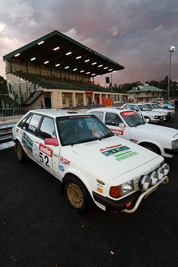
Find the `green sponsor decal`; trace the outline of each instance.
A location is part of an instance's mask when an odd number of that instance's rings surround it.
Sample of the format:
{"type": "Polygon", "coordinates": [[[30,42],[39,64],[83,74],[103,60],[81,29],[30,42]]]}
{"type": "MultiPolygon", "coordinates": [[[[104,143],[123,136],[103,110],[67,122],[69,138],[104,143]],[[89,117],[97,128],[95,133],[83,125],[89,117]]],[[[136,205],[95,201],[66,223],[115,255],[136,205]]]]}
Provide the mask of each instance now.
{"type": "Polygon", "coordinates": [[[121,161],[128,158],[138,154],[139,153],[135,152],[129,151],[129,152],[118,155],[115,156],[115,158],[117,161],[121,161]]]}
{"type": "Polygon", "coordinates": [[[101,152],[103,155],[108,156],[115,154],[119,152],[120,152],[130,149],[130,148],[126,146],[123,146],[115,148],[105,151],[101,152]]]}
{"type": "Polygon", "coordinates": [[[26,133],[23,132],[22,139],[22,143],[29,151],[30,152],[33,154],[33,142],[26,133]]]}

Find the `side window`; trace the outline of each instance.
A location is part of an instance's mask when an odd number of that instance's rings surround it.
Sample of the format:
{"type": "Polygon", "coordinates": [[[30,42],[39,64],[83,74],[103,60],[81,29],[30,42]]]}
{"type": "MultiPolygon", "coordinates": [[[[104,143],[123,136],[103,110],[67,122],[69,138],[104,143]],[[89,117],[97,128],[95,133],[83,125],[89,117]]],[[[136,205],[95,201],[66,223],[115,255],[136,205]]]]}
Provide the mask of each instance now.
{"type": "Polygon", "coordinates": [[[28,130],[26,131],[33,133],[31,134],[36,134],[36,130],[42,117],[41,115],[34,114],[30,114],[22,120],[19,125],[19,127],[20,127],[25,130],[28,130]]]}
{"type": "Polygon", "coordinates": [[[125,104],[124,109],[129,109],[129,107],[130,106],[126,105],[125,104]]]}
{"type": "Polygon", "coordinates": [[[54,124],[54,120],[53,119],[48,117],[44,117],[44,118],[41,125],[39,132],[39,137],[44,138],[42,139],[49,138],[56,138],[56,133],[54,124]]]}
{"type": "Polygon", "coordinates": [[[92,114],[96,116],[99,120],[103,121],[103,114],[105,113],[101,112],[94,112],[96,111],[92,112],[92,114]]]}
{"type": "Polygon", "coordinates": [[[25,118],[21,121],[20,122],[18,125],[20,128],[26,129],[25,124],[29,117],[33,117],[32,116],[31,114],[27,114],[29,115],[25,116],[25,118]]]}
{"type": "Polygon", "coordinates": [[[30,133],[36,134],[36,131],[40,121],[42,117],[41,115],[34,114],[28,119],[27,119],[26,123],[26,127],[27,131],[32,132],[30,133]]]}
{"type": "Polygon", "coordinates": [[[136,111],[140,111],[139,110],[138,106],[134,105],[131,105],[130,108],[130,110],[136,111]]]}
{"type": "Polygon", "coordinates": [[[118,126],[120,122],[121,124],[122,122],[122,121],[118,115],[114,113],[111,113],[107,112],[105,118],[105,124],[107,125],[118,126]]]}

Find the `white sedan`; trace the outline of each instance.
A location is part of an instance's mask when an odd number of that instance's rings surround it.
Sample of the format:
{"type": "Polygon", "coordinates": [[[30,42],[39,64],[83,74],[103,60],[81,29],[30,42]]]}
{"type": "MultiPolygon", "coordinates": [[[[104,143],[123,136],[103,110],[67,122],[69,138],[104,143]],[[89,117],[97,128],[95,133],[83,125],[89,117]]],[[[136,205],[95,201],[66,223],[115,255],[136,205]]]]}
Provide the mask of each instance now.
{"type": "Polygon", "coordinates": [[[163,157],[167,157],[171,158],[176,154],[178,154],[178,130],[171,128],[158,125],[151,124],[147,124],[144,119],[139,116],[135,111],[126,110],[122,110],[115,108],[98,108],[96,109],[90,109],[88,112],[97,116],[101,121],[107,125],[114,134],[124,138],[142,146],[155,152],[162,155],[163,157]]]}
{"type": "Polygon", "coordinates": [[[33,110],[28,112],[13,128],[13,139],[15,143],[15,149],[17,158],[20,163],[25,162],[27,157],[33,160],[62,182],[62,188],[65,194],[67,201],[72,209],[77,213],[81,213],[88,209],[93,203],[104,210],[122,210],[129,213],[134,212],[140,204],[141,200],[157,189],[159,185],[168,182],[169,165],[165,163],[163,157],[155,153],[122,138],[116,137],[95,115],[61,110],[47,110],[33,110]]]}
{"type": "Polygon", "coordinates": [[[154,111],[159,111],[157,112],[161,111],[166,113],[166,119],[168,120],[174,116],[175,112],[175,110],[173,109],[166,109],[162,107],[158,104],[157,103],[153,103],[149,102],[151,103],[144,103],[147,105],[154,111]]]}
{"type": "Polygon", "coordinates": [[[156,111],[151,111],[153,110],[144,103],[125,103],[122,107],[121,105],[121,109],[128,109],[136,111],[140,116],[141,113],[143,117],[148,120],[149,123],[160,123],[162,121],[166,120],[166,112],[156,111]]]}

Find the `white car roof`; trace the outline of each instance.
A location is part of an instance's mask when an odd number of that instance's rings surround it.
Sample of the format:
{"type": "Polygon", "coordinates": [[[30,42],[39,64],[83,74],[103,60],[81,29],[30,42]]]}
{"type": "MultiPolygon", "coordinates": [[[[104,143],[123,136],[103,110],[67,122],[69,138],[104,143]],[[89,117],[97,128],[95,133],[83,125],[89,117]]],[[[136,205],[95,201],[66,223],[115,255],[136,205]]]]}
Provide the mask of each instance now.
{"type": "Polygon", "coordinates": [[[147,102],[142,102],[136,103],[132,102],[134,103],[126,103],[122,106],[127,105],[141,105],[150,104],[147,102]]]}
{"type": "Polygon", "coordinates": [[[36,109],[28,111],[30,112],[43,115],[49,116],[54,118],[64,116],[71,116],[82,115],[86,115],[86,113],[82,112],[80,112],[73,110],[74,111],[70,110],[54,109],[36,109]]]}
{"type": "Polygon", "coordinates": [[[99,108],[95,108],[88,110],[87,114],[88,113],[96,111],[97,113],[97,111],[100,112],[100,111],[105,112],[110,112],[119,113],[119,114],[123,112],[128,112],[126,111],[130,112],[134,112],[132,110],[128,109],[122,109],[114,107],[103,107],[99,108]]]}

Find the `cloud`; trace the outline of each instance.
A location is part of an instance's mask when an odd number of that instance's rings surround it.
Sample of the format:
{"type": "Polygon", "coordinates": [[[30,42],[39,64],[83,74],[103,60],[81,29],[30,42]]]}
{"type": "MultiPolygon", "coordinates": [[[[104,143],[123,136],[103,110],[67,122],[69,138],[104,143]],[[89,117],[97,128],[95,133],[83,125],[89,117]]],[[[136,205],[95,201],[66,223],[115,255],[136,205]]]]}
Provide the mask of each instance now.
{"type": "Polygon", "coordinates": [[[4,32],[5,26],[6,25],[0,22],[0,34],[4,32]]]}
{"type": "Polygon", "coordinates": [[[73,28],[71,29],[66,32],[64,32],[64,34],[77,41],[89,47],[91,47],[95,46],[95,42],[96,44],[95,40],[90,37],[89,38],[85,38],[84,35],[81,35],[77,34],[77,30],[73,28]]]}
{"type": "Polygon", "coordinates": [[[117,36],[118,34],[118,27],[116,26],[114,26],[110,29],[108,30],[110,31],[112,36],[117,36]]]}

